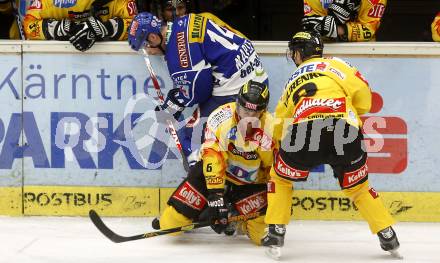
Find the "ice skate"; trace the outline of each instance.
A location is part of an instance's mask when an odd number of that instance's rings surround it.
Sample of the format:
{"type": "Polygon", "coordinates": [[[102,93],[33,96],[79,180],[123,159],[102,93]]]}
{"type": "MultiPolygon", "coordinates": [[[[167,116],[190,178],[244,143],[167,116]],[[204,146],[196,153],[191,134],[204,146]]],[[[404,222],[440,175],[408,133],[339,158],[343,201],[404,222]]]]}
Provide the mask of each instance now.
{"type": "Polygon", "coordinates": [[[403,256],[401,256],[398,250],[400,246],[400,244],[397,238],[397,236],[393,228],[390,226],[378,232],[377,234],[379,238],[381,248],[385,251],[389,252],[392,256],[396,258],[403,259],[403,256]]]}
{"type": "Polygon", "coordinates": [[[267,233],[263,238],[261,242],[262,247],[263,246],[267,246],[268,247],[265,252],[268,256],[272,258],[272,259],[279,260],[281,256],[281,248],[284,244],[284,238],[286,230],[285,225],[271,224],[270,224],[268,228],[268,232],[267,233]]]}

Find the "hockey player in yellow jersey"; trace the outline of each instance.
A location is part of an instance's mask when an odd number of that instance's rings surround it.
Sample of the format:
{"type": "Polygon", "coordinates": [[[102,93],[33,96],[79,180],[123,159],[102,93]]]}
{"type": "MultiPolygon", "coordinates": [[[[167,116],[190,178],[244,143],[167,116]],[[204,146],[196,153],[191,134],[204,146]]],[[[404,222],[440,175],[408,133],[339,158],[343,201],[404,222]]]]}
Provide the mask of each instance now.
{"type": "MultiPolygon", "coordinates": [[[[191,167],[187,177],[178,187],[168,200],[168,205],[159,220],[153,221],[153,227],[164,229],[187,225],[194,220],[217,220],[222,223],[211,226],[218,233],[233,234],[235,226],[227,224],[228,215],[247,215],[257,212],[264,214],[267,206],[266,187],[269,177],[269,171],[273,161],[273,151],[276,146],[271,136],[273,127],[273,118],[266,110],[269,99],[269,91],[267,85],[250,80],[241,88],[236,102],[229,103],[221,106],[211,113],[208,119],[204,135],[205,139],[201,149],[201,160],[191,167]]],[[[265,229],[264,216],[262,215],[256,218],[248,220],[238,225],[238,231],[247,234],[254,243],[259,245],[265,229]]]]}
{"type": "Polygon", "coordinates": [[[323,36],[334,40],[355,42],[358,41],[366,41],[375,40],[376,32],[380,25],[380,20],[384,13],[387,2],[387,0],[304,0],[304,17],[302,21],[303,30],[315,31],[319,33],[323,36]]]}
{"type": "Polygon", "coordinates": [[[24,29],[27,39],[36,40],[53,40],[70,41],[75,48],[81,51],[87,51],[96,41],[111,40],[126,40],[128,35],[127,31],[132,19],[137,13],[136,1],[132,0],[33,0],[28,8],[24,21],[24,29]]]}
{"type": "Polygon", "coordinates": [[[431,25],[432,37],[433,41],[440,42],[440,12],[439,12],[434,19],[434,20],[431,25]]]}
{"type": "Polygon", "coordinates": [[[274,163],[270,173],[271,178],[268,184],[268,205],[265,221],[269,226],[268,232],[262,241],[263,245],[272,247],[267,251],[277,258],[284,242],[285,226],[290,222],[293,186],[293,181],[306,181],[310,170],[321,164],[330,164],[344,194],[353,201],[364,219],[368,222],[371,232],[378,235],[381,247],[385,250],[394,252],[400,246],[392,226],[394,220],[384,206],[377,192],[368,183],[367,153],[363,149],[363,137],[361,130],[362,123],[359,116],[368,112],[371,106],[371,92],[367,82],[358,70],[341,59],[322,57],[323,45],[320,36],[314,32],[297,32],[289,42],[290,56],[298,67],[288,81],[283,94],[275,110],[276,125],[273,139],[279,142],[280,147],[274,158],[274,163]]]}

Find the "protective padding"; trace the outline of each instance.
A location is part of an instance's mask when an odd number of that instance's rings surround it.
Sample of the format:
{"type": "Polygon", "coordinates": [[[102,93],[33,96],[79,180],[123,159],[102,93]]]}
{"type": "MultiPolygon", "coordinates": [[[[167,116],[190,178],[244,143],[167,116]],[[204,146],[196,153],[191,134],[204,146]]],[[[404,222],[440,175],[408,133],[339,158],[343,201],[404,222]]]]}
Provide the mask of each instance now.
{"type": "Polygon", "coordinates": [[[268,201],[268,207],[265,218],[265,224],[289,224],[290,219],[291,215],[292,197],[293,189],[293,182],[283,179],[276,174],[272,166],[270,173],[271,178],[268,184],[268,191],[267,195],[268,201]]]}
{"type": "MultiPolygon", "coordinates": [[[[192,223],[192,220],[191,220],[178,212],[171,206],[167,206],[164,211],[160,218],[160,228],[161,230],[166,229],[178,227],[188,225],[192,223]]],[[[171,235],[177,235],[182,233],[183,232],[178,232],[174,234],[171,235]]]]}
{"type": "Polygon", "coordinates": [[[381,230],[394,224],[395,222],[394,220],[383,204],[378,193],[374,189],[369,187],[368,180],[363,183],[347,189],[343,190],[344,194],[352,200],[357,207],[363,218],[368,222],[371,231],[374,235],[381,230]]]}

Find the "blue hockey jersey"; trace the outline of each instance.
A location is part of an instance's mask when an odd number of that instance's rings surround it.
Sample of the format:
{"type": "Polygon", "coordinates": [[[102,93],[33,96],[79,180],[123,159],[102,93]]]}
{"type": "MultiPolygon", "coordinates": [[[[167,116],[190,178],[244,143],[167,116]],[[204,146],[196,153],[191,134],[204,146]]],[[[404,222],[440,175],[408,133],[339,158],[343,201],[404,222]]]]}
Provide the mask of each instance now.
{"type": "Polygon", "coordinates": [[[190,14],[176,19],[173,23],[166,48],[166,59],[171,78],[180,92],[177,96],[178,101],[186,107],[205,102],[212,96],[227,96],[237,94],[241,86],[250,79],[261,82],[267,81],[267,75],[253,45],[249,40],[234,33],[199,14],[190,14]]]}

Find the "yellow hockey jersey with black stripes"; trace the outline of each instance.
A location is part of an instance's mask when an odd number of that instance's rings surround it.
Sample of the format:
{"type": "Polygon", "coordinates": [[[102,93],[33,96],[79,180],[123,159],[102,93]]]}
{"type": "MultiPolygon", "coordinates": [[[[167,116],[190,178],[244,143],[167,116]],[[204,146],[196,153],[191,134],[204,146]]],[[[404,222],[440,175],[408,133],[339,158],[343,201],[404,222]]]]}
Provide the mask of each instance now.
{"type": "Polygon", "coordinates": [[[222,20],[218,17],[211,13],[207,12],[203,12],[203,13],[198,14],[206,18],[211,20],[215,23],[221,27],[223,27],[236,34],[243,38],[247,38],[244,34],[232,27],[228,24],[222,20]]]}
{"type": "Polygon", "coordinates": [[[439,42],[440,42],[440,11],[436,16],[434,20],[431,25],[432,37],[433,40],[439,42]]]}
{"type": "Polygon", "coordinates": [[[306,61],[299,65],[297,69],[288,80],[281,98],[275,110],[276,127],[274,137],[276,140],[280,140],[284,137],[283,130],[283,125],[299,123],[316,119],[324,119],[330,117],[344,119],[351,125],[357,127],[362,127],[362,122],[358,116],[369,112],[371,105],[371,92],[368,83],[358,70],[340,58],[330,57],[328,58],[314,58],[306,61]],[[316,85],[306,85],[313,82],[316,85]]]}
{"type": "MultiPolygon", "coordinates": [[[[24,29],[27,39],[42,40],[46,39],[43,26],[43,19],[50,19],[61,20],[67,18],[74,20],[81,20],[91,15],[90,14],[91,5],[95,0],[32,0],[27,10],[24,20],[24,29]]],[[[137,14],[136,2],[133,0],[112,0],[97,11],[96,17],[97,16],[104,22],[116,17],[123,19],[124,27],[117,40],[126,40],[128,36],[127,30],[133,17],[137,14]]]]}
{"type": "MultiPolygon", "coordinates": [[[[347,39],[352,42],[361,41],[366,41],[375,40],[376,32],[380,25],[380,20],[384,13],[387,2],[387,0],[360,0],[361,2],[356,18],[349,21],[345,24],[347,28],[347,39]]],[[[332,0],[304,0],[304,15],[309,16],[316,15],[321,16],[325,16],[328,14],[327,9],[329,5],[334,1],[332,0]]]]}
{"type": "Polygon", "coordinates": [[[246,132],[241,130],[238,124],[238,118],[236,112],[236,103],[232,102],[221,106],[210,114],[206,125],[205,134],[205,140],[201,148],[201,157],[203,161],[203,169],[208,189],[223,189],[226,180],[237,185],[266,183],[269,178],[269,171],[273,161],[273,155],[276,145],[272,138],[273,124],[273,117],[266,110],[260,118],[260,122],[251,129],[248,130],[248,134],[244,135],[246,132]]]}

